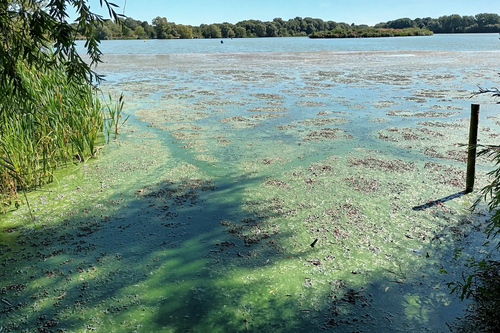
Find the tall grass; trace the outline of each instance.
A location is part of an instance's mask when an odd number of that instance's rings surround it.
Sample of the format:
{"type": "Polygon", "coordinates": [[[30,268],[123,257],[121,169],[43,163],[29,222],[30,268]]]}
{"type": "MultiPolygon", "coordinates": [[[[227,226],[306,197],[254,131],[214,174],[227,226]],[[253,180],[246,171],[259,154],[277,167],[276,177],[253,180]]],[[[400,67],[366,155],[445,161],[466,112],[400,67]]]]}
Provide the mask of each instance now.
{"type": "Polygon", "coordinates": [[[53,70],[41,70],[18,63],[20,78],[23,83],[23,91],[8,85],[2,87],[2,98],[0,106],[0,210],[4,210],[14,202],[17,206],[19,202],[17,194],[18,190],[29,190],[43,185],[53,180],[53,171],[60,166],[75,162],[82,162],[96,155],[104,141],[103,130],[111,125],[109,120],[105,122],[106,113],[115,112],[113,105],[103,105],[98,97],[98,90],[91,85],[68,80],[67,74],[61,66],[53,70]]]}
{"type": "Polygon", "coordinates": [[[128,115],[125,119],[122,119],[122,112],[124,104],[123,98],[123,94],[121,94],[117,101],[113,102],[112,96],[108,93],[109,103],[104,106],[106,114],[104,125],[104,130],[106,134],[107,140],[109,143],[111,133],[113,133],[113,139],[116,140],[119,133],[119,129],[126,123],[129,117],[128,115]]]}

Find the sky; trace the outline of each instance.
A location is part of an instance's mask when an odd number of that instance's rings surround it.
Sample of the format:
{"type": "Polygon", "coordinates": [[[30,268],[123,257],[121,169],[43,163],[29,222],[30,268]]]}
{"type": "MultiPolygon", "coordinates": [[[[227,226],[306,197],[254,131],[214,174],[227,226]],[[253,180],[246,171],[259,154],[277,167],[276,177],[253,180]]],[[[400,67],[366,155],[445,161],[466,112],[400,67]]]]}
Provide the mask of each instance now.
{"type": "MultiPolygon", "coordinates": [[[[426,17],[437,18],[444,15],[458,14],[462,16],[483,13],[500,13],[500,7],[496,1],[488,0],[329,0],[244,0],[177,0],[173,1],[163,0],[108,0],[119,6],[117,12],[138,20],[151,22],[157,16],[166,17],[169,22],[188,25],[198,26],[203,23],[207,24],[227,22],[232,23],[248,19],[267,21],[279,17],[285,20],[299,16],[304,17],[320,18],[325,21],[331,20],[338,22],[373,25],[379,23],[406,17],[413,19],[426,17]]],[[[88,3],[93,11],[107,17],[107,12],[100,10],[99,0],[89,0],[88,3]]]]}

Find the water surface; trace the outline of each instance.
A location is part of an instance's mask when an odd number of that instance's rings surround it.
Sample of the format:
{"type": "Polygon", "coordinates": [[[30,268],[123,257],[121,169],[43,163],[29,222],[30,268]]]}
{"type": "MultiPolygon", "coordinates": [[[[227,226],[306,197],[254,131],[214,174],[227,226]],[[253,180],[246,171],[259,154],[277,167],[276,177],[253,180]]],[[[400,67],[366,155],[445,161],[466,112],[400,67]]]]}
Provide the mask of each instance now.
{"type": "MultiPolygon", "coordinates": [[[[499,52],[490,45],[493,35],[437,35],[432,37],[346,40],[312,40],[300,38],[224,40],[154,41],[111,41],[103,43],[104,61],[97,70],[108,77],[102,88],[112,94],[125,93],[125,115],[131,116],[117,141],[109,145],[98,159],[60,176],[52,186],[30,194],[36,221],[34,230],[25,209],[12,212],[2,219],[3,229],[15,228],[2,236],[2,296],[14,306],[4,308],[2,324],[7,331],[44,327],[48,330],[119,332],[226,332],[365,331],[390,332],[422,331],[445,332],[460,325],[467,304],[450,295],[445,283],[460,280],[466,259],[486,254],[481,229],[487,216],[484,211],[472,214],[467,210],[476,195],[462,196],[422,210],[413,208],[461,191],[464,187],[466,151],[456,144],[467,141],[470,103],[481,103],[480,140],[485,143],[495,142],[499,134],[498,106],[487,96],[470,98],[477,84],[488,86],[494,83],[499,52]]],[[[487,160],[479,160],[477,186],[483,186],[491,166],[487,160]]]]}
{"type": "MultiPolygon", "coordinates": [[[[498,42],[498,34],[438,34],[430,36],[374,38],[320,39],[310,39],[306,37],[223,39],[162,40],[105,40],[101,42],[100,49],[106,54],[179,54],[202,53],[243,53],[266,52],[296,52],[319,51],[448,51],[456,50],[465,51],[500,51],[500,46],[498,42]]],[[[83,41],[77,41],[81,53],[85,52],[83,41]]]]}

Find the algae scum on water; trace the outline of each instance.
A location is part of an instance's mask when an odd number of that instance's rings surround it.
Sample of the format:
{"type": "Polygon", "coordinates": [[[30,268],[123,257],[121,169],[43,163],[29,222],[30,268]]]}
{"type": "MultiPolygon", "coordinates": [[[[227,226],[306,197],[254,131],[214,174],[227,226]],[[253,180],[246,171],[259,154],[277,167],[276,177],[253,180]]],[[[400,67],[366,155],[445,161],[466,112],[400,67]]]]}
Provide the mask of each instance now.
{"type": "MultiPolygon", "coordinates": [[[[108,146],[98,159],[61,173],[53,184],[28,195],[35,219],[32,223],[25,206],[2,217],[0,332],[266,332],[325,331],[346,332],[445,331],[465,314],[465,304],[449,293],[446,283],[460,280],[466,259],[486,254],[481,229],[487,216],[481,211],[472,214],[467,210],[476,196],[472,194],[426,206],[424,205],[464,190],[466,150],[458,145],[467,141],[471,91],[477,83],[486,83],[496,59],[493,53],[450,52],[428,53],[366,52],[352,53],[308,52],[300,53],[127,56],[107,56],[98,70],[109,77],[103,89],[112,92],[124,92],[127,102],[123,113],[131,115],[118,141],[108,146]]],[[[482,100],[480,142],[494,143],[500,132],[492,101],[482,100]]],[[[485,186],[488,161],[478,160],[476,187],[485,186]]]]}

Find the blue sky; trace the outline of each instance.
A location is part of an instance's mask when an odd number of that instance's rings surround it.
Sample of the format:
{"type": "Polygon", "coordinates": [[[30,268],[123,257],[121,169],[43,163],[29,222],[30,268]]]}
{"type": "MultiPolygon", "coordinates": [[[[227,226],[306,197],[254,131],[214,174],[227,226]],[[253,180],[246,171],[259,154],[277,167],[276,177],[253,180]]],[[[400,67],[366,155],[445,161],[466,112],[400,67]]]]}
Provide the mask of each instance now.
{"type": "MultiPolygon", "coordinates": [[[[195,25],[226,22],[233,23],[247,19],[254,19],[264,21],[270,21],[278,16],[285,20],[298,16],[318,18],[340,22],[373,25],[377,23],[407,17],[413,19],[427,17],[436,18],[440,16],[453,14],[466,15],[474,15],[480,13],[498,13],[499,6],[495,1],[487,0],[332,0],[316,0],[312,1],[300,0],[179,0],[172,1],[159,0],[126,0],[125,15],[136,19],[150,22],[156,16],[167,17],[168,21],[182,24],[195,25]]],[[[100,11],[99,0],[89,0],[88,2],[93,10],[104,15],[104,12],[100,11]]],[[[125,0],[110,0],[121,7],[116,11],[122,14],[125,0]]]]}

